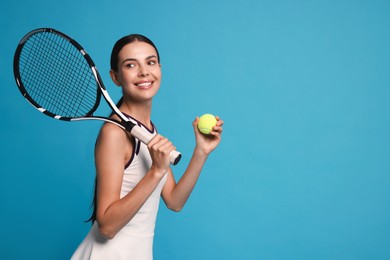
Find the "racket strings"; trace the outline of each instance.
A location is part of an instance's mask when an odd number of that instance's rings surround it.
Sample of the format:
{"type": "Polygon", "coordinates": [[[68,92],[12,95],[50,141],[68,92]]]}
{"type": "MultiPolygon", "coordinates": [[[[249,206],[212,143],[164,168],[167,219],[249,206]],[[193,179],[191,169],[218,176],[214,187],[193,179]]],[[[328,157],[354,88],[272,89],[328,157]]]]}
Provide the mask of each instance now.
{"type": "Polygon", "coordinates": [[[42,32],[30,38],[25,44],[21,53],[19,67],[21,78],[27,92],[31,98],[43,108],[51,113],[64,117],[74,118],[92,114],[98,97],[98,89],[96,81],[89,65],[79,50],[71,43],[66,39],[56,34],[48,32],[42,32]]]}

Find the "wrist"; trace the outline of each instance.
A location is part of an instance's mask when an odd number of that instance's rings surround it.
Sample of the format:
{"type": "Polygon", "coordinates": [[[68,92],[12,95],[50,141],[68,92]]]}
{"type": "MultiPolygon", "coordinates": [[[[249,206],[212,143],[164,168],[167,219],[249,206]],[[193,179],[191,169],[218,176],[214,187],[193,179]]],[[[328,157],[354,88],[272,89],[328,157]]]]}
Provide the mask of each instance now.
{"type": "Polygon", "coordinates": [[[160,178],[164,177],[168,170],[167,169],[163,169],[152,165],[149,171],[149,174],[159,179],[162,179],[160,178]]]}
{"type": "Polygon", "coordinates": [[[208,158],[209,154],[210,153],[208,153],[199,147],[197,145],[194,150],[194,156],[200,157],[201,158],[205,160],[208,158]]]}

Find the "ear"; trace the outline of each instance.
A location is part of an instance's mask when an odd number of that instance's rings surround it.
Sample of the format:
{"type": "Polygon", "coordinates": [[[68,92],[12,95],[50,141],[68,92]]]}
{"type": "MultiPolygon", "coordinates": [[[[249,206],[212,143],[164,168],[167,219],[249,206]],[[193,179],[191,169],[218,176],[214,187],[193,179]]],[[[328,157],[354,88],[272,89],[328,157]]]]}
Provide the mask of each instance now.
{"type": "Polygon", "coordinates": [[[117,86],[121,86],[120,81],[119,83],[117,72],[113,71],[115,70],[110,70],[110,74],[111,78],[113,81],[117,86]]]}

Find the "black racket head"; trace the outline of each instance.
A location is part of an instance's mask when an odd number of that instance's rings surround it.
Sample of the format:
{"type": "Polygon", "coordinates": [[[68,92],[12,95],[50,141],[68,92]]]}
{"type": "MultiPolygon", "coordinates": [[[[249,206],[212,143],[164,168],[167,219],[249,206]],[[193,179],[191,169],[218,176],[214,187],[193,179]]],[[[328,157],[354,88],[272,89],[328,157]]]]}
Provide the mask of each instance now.
{"type": "Polygon", "coordinates": [[[91,116],[98,106],[100,102],[101,94],[98,83],[99,75],[92,60],[80,44],[63,33],[51,28],[40,28],[32,31],[25,35],[17,46],[14,57],[14,74],[17,86],[24,97],[36,108],[43,113],[54,118],[67,121],[77,118],[91,116]]]}

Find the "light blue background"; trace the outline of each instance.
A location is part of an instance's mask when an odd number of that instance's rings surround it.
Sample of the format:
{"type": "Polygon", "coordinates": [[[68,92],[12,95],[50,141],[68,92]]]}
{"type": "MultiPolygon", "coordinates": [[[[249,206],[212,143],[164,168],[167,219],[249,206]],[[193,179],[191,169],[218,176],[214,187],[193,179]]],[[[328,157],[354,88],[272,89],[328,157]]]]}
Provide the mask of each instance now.
{"type": "MultiPolygon", "coordinates": [[[[156,260],[179,259],[390,259],[390,142],[389,138],[390,56],[390,2],[385,0],[294,1],[270,0],[215,1],[211,0],[175,1],[87,1],[83,0],[53,1],[2,1],[0,15],[1,157],[0,192],[1,259],[68,259],[91,226],[83,221],[89,217],[94,177],[93,146],[100,126],[99,122],[68,123],[54,120],[40,114],[22,98],[13,79],[12,60],[17,43],[26,32],[39,27],[52,27],[67,33],[81,43],[92,56],[113,98],[117,100],[121,94],[108,77],[110,51],[115,41],[128,33],[142,33],[153,39],[161,52],[163,69],[163,86],[154,103],[153,118],[161,133],[169,137],[184,155],[182,162],[174,168],[176,179],[180,177],[190,157],[194,143],[191,123],[195,116],[208,112],[220,115],[225,121],[223,143],[210,158],[188,204],[181,213],[172,213],[161,204],[157,225],[154,250],[156,260]]],[[[100,113],[107,114],[109,110],[105,107],[100,113]]]]}

